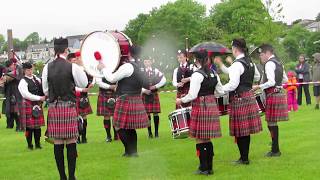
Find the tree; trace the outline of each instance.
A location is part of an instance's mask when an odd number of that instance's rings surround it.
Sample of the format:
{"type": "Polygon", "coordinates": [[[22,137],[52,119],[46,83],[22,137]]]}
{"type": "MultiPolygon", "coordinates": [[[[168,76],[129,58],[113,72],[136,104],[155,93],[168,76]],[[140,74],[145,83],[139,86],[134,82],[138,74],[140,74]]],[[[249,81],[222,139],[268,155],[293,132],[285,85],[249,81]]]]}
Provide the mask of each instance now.
{"type": "Polygon", "coordinates": [[[310,57],[315,53],[320,53],[320,32],[314,32],[307,38],[306,47],[306,52],[309,57],[310,57]]]}
{"type": "Polygon", "coordinates": [[[25,38],[24,42],[25,41],[27,45],[34,44],[39,44],[40,40],[39,34],[36,32],[34,32],[30,34],[25,38]]]}
{"type": "Polygon", "coordinates": [[[143,26],[138,35],[138,42],[142,43],[147,41],[155,35],[160,39],[171,37],[175,37],[174,45],[180,48],[184,48],[185,38],[189,38],[190,44],[194,44],[201,41],[202,29],[205,15],[206,11],[206,7],[198,2],[191,0],[176,0],[178,1],[168,3],[162,6],[158,9],[154,9],[154,10],[150,12],[150,17],[146,21],[143,26]]]}
{"type": "Polygon", "coordinates": [[[3,35],[1,33],[0,35],[0,47],[5,41],[5,39],[3,35]]]}
{"type": "Polygon", "coordinates": [[[134,43],[139,43],[138,40],[138,35],[140,31],[144,25],[146,21],[149,17],[149,14],[144,14],[140,13],[136,18],[129,21],[125,28],[124,33],[129,36],[134,43]]]}
{"type": "Polygon", "coordinates": [[[219,28],[223,30],[225,34],[222,40],[226,43],[230,43],[231,40],[236,37],[241,37],[245,38],[247,42],[251,42],[248,44],[258,45],[263,42],[274,43],[278,43],[278,37],[280,36],[283,26],[278,24],[274,22],[274,19],[280,18],[279,13],[282,13],[280,8],[273,17],[269,14],[269,10],[271,6],[274,1],[268,1],[269,6],[265,6],[260,0],[226,0],[221,3],[215,5],[210,11],[210,18],[215,25],[219,28]]]}
{"type": "Polygon", "coordinates": [[[283,44],[285,48],[287,53],[289,54],[289,58],[292,60],[294,60],[302,53],[306,53],[307,45],[307,40],[311,34],[311,33],[301,26],[299,25],[294,25],[292,28],[287,31],[287,35],[284,37],[283,44]]]}
{"type": "Polygon", "coordinates": [[[315,20],[318,21],[320,21],[320,13],[317,14],[319,15],[317,15],[315,20]]]}

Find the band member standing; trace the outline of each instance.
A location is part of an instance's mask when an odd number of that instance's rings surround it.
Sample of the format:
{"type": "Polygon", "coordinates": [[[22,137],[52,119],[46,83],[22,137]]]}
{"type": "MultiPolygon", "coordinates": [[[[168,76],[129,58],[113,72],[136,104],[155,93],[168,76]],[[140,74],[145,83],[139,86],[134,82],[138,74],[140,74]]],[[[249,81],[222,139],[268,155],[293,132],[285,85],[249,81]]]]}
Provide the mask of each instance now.
{"type": "Polygon", "coordinates": [[[251,91],[253,83],[254,78],[259,79],[260,77],[259,72],[255,71],[255,67],[251,60],[247,55],[248,51],[246,45],[245,39],[234,39],[232,42],[232,52],[234,57],[236,58],[233,63],[228,69],[229,73],[229,82],[222,87],[225,92],[229,92],[230,110],[229,119],[229,123],[230,135],[235,137],[240,153],[240,159],[234,162],[237,164],[249,164],[250,135],[262,131],[262,126],[257,103],[254,95],[252,91],[251,91]]]}
{"type": "MultiPolygon", "coordinates": [[[[111,116],[112,118],[114,113],[116,94],[115,96],[116,83],[112,83],[108,82],[105,78],[96,78],[96,82],[99,87],[99,92],[97,104],[97,115],[100,116],[104,116],[104,120],[103,121],[105,130],[107,135],[106,138],[106,142],[112,142],[111,129],[111,116]]],[[[118,136],[113,124],[114,138],[114,140],[118,140],[118,136]]]]}
{"type": "MultiPolygon", "coordinates": [[[[151,121],[151,113],[153,113],[154,126],[155,130],[155,137],[158,138],[159,136],[158,132],[159,124],[159,117],[158,113],[160,113],[161,112],[159,96],[158,91],[159,88],[165,85],[166,81],[166,79],[162,72],[160,72],[157,68],[153,68],[152,66],[152,62],[149,57],[149,59],[144,59],[145,71],[145,75],[146,87],[150,87],[146,89],[144,87],[142,90],[142,98],[146,111],[148,114],[149,121],[151,121]]],[[[148,128],[148,130],[149,138],[153,138],[153,136],[151,128],[151,122],[148,128]]]]}
{"type": "Polygon", "coordinates": [[[196,60],[196,64],[199,69],[194,72],[191,77],[190,85],[190,89],[187,95],[181,98],[177,98],[176,103],[178,105],[192,101],[192,108],[190,124],[190,136],[196,139],[196,149],[198,157],[199,157],[200,165],[196,173],[197,174],[209,175],[213,173],[212,165],[214,153],[213,149],[213,145],[210,139],[213,138],[217,138],[221,137],[221,133],[219,115],[219,111],[216,103],[215,92],[219,94],[223,94],[222,86],[218,75],[213,71],[209,69],[207,62],[207,51],[200,51],[195,54],[196,60]]]}
{"type": "Polygon", "coordinates": [[[29,150],[33,150],[32,138],[32,134],[34,134],[35,148],[37,149],[41,149],[40,139],[41,135],[41,126],[45,126],[43,111],[42,106],[42,102],[45,101],[45,97],[43,93],[41,84],[41,80],[34,75],[33,74],[33,67],[31,63],[27,62],[22,65],[25,77],[20,80],[18,87],[19,91],[23,97],[20,117],[21,123],[22,128],[25,130],[25,134],[29,150]]]}
{"type": "MultiPolygon", "coordinates": [[[[190,78],[193,72],[192,69],[193,68],[191,64],[190,66],[187,61],[187,52],[183,50],[184,51],[179,50],[177,56],[179,64],[179,67],[176,68],[173,73],[173,86],[177,87],[177,98],[180,98],[184,96],[188,93],[190,84],[190,78]]],[[[191,106],[191,103],[182,103],[181,106],[183,107],[187,107],[191,106]]],[[[176,105],[176,109],[180,109],[180,107],[176,105]]]]}
{"type": "MultiPolygon", "coordinates": [[[[94,86],[93,81],[93,77],[86,73],[88,81],[88,85],[84,88],[76,87],[76,102],[78,114],[82,117],[83,121],[83,128],[81,132],[79,132],[79,136],[77,141],[78,145],[80,143],[87,143],[87,135],[86,137],[87,131],[87,115],[94,113],[92,111],[88,95],[88,91],[94,86]],[[81,140],[80,138],[81,136],[81,140]]],[[[69,61],[72,63],[75,63],[79,65],[79,66],[83,66],[80,57],[81,56],[80,52],[75,52],[77,53],[72,53],[68,54],[67,59],[69,61]]]]}
{"type": "Polygon", "coordinates": [[[66,144],[68,165],[69,179],[74,180],[75,178],[75,171],[77,154],[76,143],[79,135],[77,118],[78,116],[76,106],[75,87],[85,88],[87,86],[88,82],[85,72],[76,64],[66,61],[66,57],[68,53],[68,40],[61,38],[54,40],[54,48],[56,59],[48,64],[45,65],[42,75],[43,84],[42,84],[44,93],[49,96],[49,101],[47,125],[47,136],[54,139],[54,153],[57,167],[60,175],[60,179],[67,179],[65,172],[64,159],[64,144],[66,144]]]}
{"type": "Polygon", "coordinates": [[[266,97],[266,110],[265,115],[268,126],[272,139],[272,146],[271,151],[266,154],[267,157],[276,157],[281,155],[278,138],[279,138],[279,130],[277,122],[282,121],[288,121],[288,107],[287,102],[286,95],[282,87],[282,83],[284,83],[288,81],[285,71],[281,63],[274,54],[274,51],[272,46],[268,44],[264,44],[259,47],[260,59],[264,65],[264,69],[263,84],[253,86],[253,90],[261,89],[265,91],[266,97]]]}
{"type": "Polygon", "coordinates": [[[144,128],[149,127],[149,122],[145,108],[143,104],[141,96],[141,92],[143,85],[143,74],[135,62],[139,54],[139,48],[131,45],[130,50],[130,62],[124,63],[113,73],[105,68],[104,64],[100,63],[97,68],[103,71],[105,78],[112,83],[119,82],[116,90],[118,97],[117,97],[114,115],[114,125],[120,136],[120,138],[125,148],[125,152],[122,156],[130,157],[134,157],[138,156],[137,151],[137,134],[135,129],[144,128]]]}
{"type": "Polygon", "coordinates": [[[8,77],[4,83],[4,93],[6,98],[5,101],[5,108],[4,106],[6,116],[7,118],[7,128],[13,129],[14,125],[14,120],[16,123],[16,131],[20,131],[22,130],[20,125],[19,114],[20,114],[19,110],[21,105],[22,97],[18,89],[18,86],[19,82],[23,76],[21,66],[17,65],[17,60],[13,58],[6,62],[7,71],[6,76],[8,77]]]}

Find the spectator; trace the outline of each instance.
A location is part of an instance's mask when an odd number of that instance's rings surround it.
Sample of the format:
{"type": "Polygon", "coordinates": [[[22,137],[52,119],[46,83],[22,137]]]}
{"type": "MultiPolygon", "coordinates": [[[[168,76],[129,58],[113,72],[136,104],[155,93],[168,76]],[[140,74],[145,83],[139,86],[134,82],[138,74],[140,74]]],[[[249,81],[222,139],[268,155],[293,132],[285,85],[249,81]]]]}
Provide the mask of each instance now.
{"type": "MultiPolygon", "coordinates": [[[[315,63],[313,67],[313,79],[312,77],[313,82],[319,82],[320,80],[320,53],[317,53],[313,54],[313,55],[315,63]]],[[[319,109],[320,93],[320,84],[315,84],[314,87],[314,95],[316,98],[316,105],[315,109],[319,109]]]]}
{"type": "Polygon", "coordinates": [[[295,111],[299,110],[298,109],[297,99],[296,95],[297,83],[296,85],[297,81],[295,75],[296,74],[292,71],[289,71],[287,74],[288,78],[288,82],[286,83],[285,88],[287,92],[288,107],[288,111],[294,110],[295,111]]]}
{"type": "MultiPolygon", "coordinates": [[[[299,64],[296,66],[295,71],[297,75],[298,81],[300,83],[305,82],[309,82],[310,80],[310,65],[306,62],[305,57],[304,55],[300,55],[299,58],[299,64]]],[[[302,103],[302,88],[304,89],[306,100],[307,105],[310,105],[311,103],[311,99],[309,91],[309,84],[301,84],[303,85],[299,85],[298,90],[298,104],[301,105],[302,103]]]]}

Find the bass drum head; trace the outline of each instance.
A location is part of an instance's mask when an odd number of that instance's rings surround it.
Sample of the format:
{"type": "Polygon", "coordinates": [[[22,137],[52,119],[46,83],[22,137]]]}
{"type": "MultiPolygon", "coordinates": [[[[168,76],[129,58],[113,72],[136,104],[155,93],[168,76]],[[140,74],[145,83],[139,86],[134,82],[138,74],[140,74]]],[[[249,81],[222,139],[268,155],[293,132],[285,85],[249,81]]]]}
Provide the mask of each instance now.
{"type": "Polygon", "coordinates": [[[91,75],[95,77],[103,77],[103,74],[97,68],[98,63],[99,65],[99,61],[96,60],[94,54],[98,51],[101,55],[101,60],[102,62],[105,66],[108,71],[112,71],[112,72],[118,67],[121,54],[119,44],[112,34],[107,32],[99,31],[95,31],[86,36],[81,46],[81,56],[84,66],[85,70],[91,75]]]}

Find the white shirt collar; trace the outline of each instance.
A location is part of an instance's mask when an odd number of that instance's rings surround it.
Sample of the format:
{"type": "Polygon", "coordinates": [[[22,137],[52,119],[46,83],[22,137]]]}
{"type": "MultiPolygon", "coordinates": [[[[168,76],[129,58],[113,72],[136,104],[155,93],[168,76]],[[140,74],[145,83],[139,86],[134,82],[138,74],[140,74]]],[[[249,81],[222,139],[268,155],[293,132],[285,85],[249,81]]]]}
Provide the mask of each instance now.
{"type": "Polygon", "coordinates": [[[26,76],[25,74],[25,77],[29,79],[33,79],[33,74],[30,78],[30,76],[26,76]]]}
{"type": "Polygon", "coordinates": [[[186,61],[184,64],[180,63],[180,67],[186,67],[188,63],[186,61]]]}
{"type": "Polygon", "coordinates": [[[275,57],[276,56],[272,55],[267,59],[269,60],[275,57]]]}
{"type": "Polygon", "coordinates": [[[240,59],[246,56],[243,54],[239,54],[236,58],[236,59],[240,59]]]}
{"type": "Polygon", "coordinates": [[[59,57],[66,60],[66,57],[64,55],[60,54],[59,57]]]}

